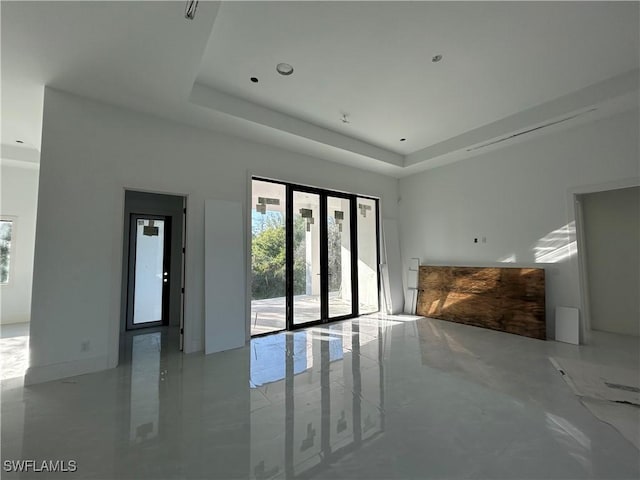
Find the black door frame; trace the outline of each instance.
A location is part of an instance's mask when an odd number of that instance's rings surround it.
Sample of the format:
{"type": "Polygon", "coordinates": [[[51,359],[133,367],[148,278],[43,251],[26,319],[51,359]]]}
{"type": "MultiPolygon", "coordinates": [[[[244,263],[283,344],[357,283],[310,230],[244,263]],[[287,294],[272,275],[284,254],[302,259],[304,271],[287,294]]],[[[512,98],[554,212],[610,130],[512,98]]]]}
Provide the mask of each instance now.
{"type": "MultiPolygon", "coordinates": [[[[364,195],[347,193],[320,188],[301,185],[255,176],[250,179],[284,185],[286,189],[285,241],[286,245],[285,272],[286,297],[285,330],[289,331],[357,317],[359,313],[358,258],[357,229],[357,203],[358,197],[375,201],[376,229],[376,252],[378,266],[380,262],[380,238],[379,199],[364,195]],[[293,324],[293,304],[294,280],[293,276],[294,258],[293,191],[315,194],[319,196],[320,210],[320,234],[321,318],[317,320],[297,324],[293,324]],[[351,265],[351,287],[352,309],[350,314],[333,317],[329,317],[328,247],[327,204],[328,197],[342,198],[350,200],[350,223],[351,265]]],[[[377,267],[378,303],[378,312],[380,308],[380,271],[377,267]]],[[[276,333],[282,330],[255,335],[254,337],[276,333]]]]}
{"type": "Polygon", "coordinates": [[[137,213],[130,213],[129,242],[129,255],[128,266],[127,289],[126,330],[130,330],[169,325],[169,319],[170,286],[172,281],[170,273],[171,251],[171,216],[137,213]],[[135,273],[137,242],[137,222],[139,219],[148,220],[161,220],[165,222],[163,246],[163,273],[167,273],[166,278],[167,281],[162,283],[162,298],[161,319],[158,321],[148,322],[137,324],[133,323],[135,293],[135,273]]]}

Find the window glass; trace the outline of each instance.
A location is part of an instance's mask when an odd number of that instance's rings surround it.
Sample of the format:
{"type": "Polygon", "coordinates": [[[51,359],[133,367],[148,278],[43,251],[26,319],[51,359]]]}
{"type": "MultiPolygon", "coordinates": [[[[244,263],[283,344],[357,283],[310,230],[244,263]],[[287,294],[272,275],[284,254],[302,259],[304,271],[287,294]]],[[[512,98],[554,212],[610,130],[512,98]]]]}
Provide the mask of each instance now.
{"type": "Polygon", "coordinates": [[[13,220],[3,219],[0,222],[0,284],[5,284],[9,283],[11,273],[10,271],[11,265],[12,245],[12,241],[14,226],[13,220]]]}

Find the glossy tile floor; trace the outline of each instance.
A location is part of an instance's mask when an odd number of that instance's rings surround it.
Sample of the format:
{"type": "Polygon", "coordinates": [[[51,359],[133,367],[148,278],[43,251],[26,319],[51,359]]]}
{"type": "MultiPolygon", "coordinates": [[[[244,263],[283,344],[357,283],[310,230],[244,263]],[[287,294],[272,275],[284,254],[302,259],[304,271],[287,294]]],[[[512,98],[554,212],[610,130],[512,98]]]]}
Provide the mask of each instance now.
{"type": "Polygon", "coordinates": [[[28,366],[28,359],[29,323],[18,323],[14,324],[8,324],[0,326],[0,380],[4,380],[17,377],[23,377],[28,366]]]}
{"type": "MultiPolygon", "coordinates": [[[[2,459],[54,459],[78,461],[75,478],[347,478],[485,478],[639,478],[639,452],[610,425],[597,420],[579,401],[550,362],[548,357],[585,359],[613,366],[638,362],[637,341],[627,342],[622,349],[614,336],[603,336],[601,345],[578,346],[542,341],[435,320],[404,316],[366,318],[255,339],[245,348],[210,356],[178,354],[176,332],[148,331],[125,337],[120,367],[112,370],[24,388],[13,382],[2,383],[2,459]]],[[[43,474],[3,474],[2,478],[48,478],[43,474]]]]}

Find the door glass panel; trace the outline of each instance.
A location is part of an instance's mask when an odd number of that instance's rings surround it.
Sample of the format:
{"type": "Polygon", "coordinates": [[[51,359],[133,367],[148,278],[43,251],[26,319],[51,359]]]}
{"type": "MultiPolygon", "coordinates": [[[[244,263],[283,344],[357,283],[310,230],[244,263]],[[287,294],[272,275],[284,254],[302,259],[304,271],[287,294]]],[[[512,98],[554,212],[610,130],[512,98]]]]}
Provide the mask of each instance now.
{"type": "Polygon", "coordinates": [[[327,201],[327,224],[328,246],[328,274],[329,296],[329,318],[334,317],[350,315],[352,311],[351,252],[351,219],[350,215],[351,199],[328,196],[327,201]]]}
{"type": "Polygon", "coordinates": [[[357,198],[357,240],[358,262],[358,283],[359,315],[376,312],[379,310],[378,276],[377,271],[378,266],[377,247],[377,206],[375,200],[363,198],[357,198]]]}
{"type": "Polygon", "coordinates": [[[319,213],[320,209],[320,198],[317,194],[293,191],[293,224],[294,228],[293,237],[294,254],[293,277],[293,323],[297,325],[311,321],[321,319],[320,233],[319,213]]]}
{"type": "Polygon", "coordinates": [[[163,283],[165,279],[163,275],[164,245],[164,230],[165,224],[164,220],[138,219],[136,223],[136,233],[134,309],[133,323],[138,324],[161,321],[162,317],[163,295],[163,283]]]}
{"type": "Polygon", "coordinates": [[[252,181],[252,210],[251,214],[252,242],[252,291],[251,314],[251,335],[286,329],[286,186],[281,184],[256,180],[252,181]]]}

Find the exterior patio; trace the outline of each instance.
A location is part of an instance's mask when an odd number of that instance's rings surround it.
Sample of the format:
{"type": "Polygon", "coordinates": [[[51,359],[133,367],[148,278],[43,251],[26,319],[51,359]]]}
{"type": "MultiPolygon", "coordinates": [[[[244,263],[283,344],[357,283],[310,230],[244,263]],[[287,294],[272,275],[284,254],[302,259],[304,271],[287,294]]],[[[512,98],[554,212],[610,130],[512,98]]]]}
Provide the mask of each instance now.
{"type": "MultiPolygon", "coordinates": [[[[286,329],[286,297],[278,297],[270,299],[253,300],[251,307],[251,336],[255,335],[265,333],[286,329]]],[[[320,319],[320,295],[298,295],[294,297],[294,324],[300,324],[320,319]]],[[[330,294],[329,302],[330,306],[330,313],[332,317],[347,315],[351,313],[351,301],[345,300],[339,297],[337,294],[330,294]]],[[[374,307],[369,307],[368,312],[374,307]]]]}

